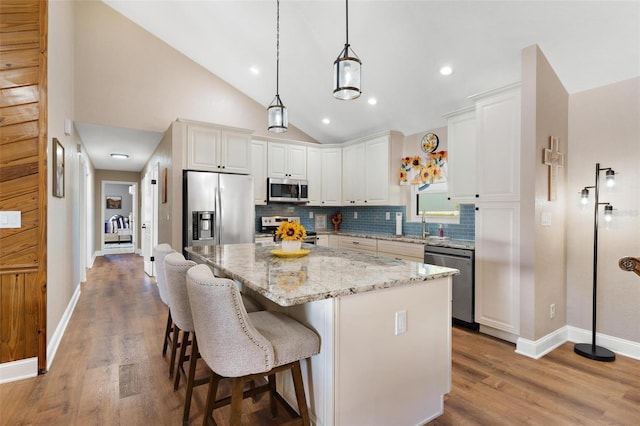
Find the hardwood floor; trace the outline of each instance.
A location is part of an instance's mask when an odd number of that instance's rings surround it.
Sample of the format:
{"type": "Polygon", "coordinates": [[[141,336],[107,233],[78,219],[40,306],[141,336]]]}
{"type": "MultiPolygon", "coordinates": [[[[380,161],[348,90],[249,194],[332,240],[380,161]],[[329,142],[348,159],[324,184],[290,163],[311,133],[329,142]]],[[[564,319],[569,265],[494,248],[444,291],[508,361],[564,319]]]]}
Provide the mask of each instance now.
{"type": "MultiPolygon", "coordinates": [[[[49,373],[36,378],[0,385],[0,425],[180,425],[184,400],[184,383],[176,393],[168,376],[168,361],[160,355],[167,310],[160,301],[155,283],[142,272],[142,257],[128,254],[99,257],[82,285],[82,293],[49,373]]],[[[476,333],[454,328],[452,393],[446,397],[444,414],[429,425],[546,425],[601,424],[640,425],[640,361],[618,356],[614,363],[601,363],[585,359],[573,353],[573,344],[566,344],[538,361],[514,354],[514,345],[476,333]]],[[[245,400],[243,424],[272,425],[291,419],[283,407],[278,419],[272,420],[267,397],[257,401],[245,400]]],[[[207,386],[196,387],[189,424],[201,424],[207,386]]],[[[218,424],[226,424],[227,407],[214,413],[218,424]]]]}

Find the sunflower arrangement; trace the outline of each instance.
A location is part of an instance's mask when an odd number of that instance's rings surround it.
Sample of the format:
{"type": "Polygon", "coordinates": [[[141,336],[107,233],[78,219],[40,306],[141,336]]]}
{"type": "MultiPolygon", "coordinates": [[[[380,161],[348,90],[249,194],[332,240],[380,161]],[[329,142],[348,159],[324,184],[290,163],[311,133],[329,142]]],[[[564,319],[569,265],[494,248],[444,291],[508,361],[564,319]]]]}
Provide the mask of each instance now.
{"type": "Polygon", "coordinates": [[[297,221],[292,222],[282,222],[279,226],[275,233],[276,236],[282,240],[289,241],[303,241],[306,236],[306,229],[297,221]]]}

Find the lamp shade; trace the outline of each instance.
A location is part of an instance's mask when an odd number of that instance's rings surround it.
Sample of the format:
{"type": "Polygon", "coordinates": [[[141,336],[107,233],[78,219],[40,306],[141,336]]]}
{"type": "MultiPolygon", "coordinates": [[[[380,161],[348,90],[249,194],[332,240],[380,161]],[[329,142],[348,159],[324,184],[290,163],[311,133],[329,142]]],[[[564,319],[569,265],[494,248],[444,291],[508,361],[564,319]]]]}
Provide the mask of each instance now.
{"type": "Polygon", "coordinates": [[[288,128],[288,118],[287,109],[282,103],[280,99],[279,95],[276,95],[273,102],[268,108],[268,130],[275,133],[279,133],[286,132],[288,128]]]}
{"type": "Polygon", "coordinates": [[[333,96],[338,99],[345,100],[357,99],[361,94],[361,61],[350,48],[347,43],[343,50],[334,62],[334,85],[333,96]]]}

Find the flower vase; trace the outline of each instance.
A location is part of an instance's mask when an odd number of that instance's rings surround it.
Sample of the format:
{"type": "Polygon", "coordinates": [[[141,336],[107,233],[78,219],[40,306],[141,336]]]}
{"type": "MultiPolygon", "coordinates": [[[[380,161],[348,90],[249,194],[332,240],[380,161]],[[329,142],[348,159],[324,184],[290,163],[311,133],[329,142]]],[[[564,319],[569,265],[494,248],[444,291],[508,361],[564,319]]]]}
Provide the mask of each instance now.
{"type": "Polygon", "coordinates": [[[286,253],[294,253],[300,251],[301,247],[301,241],[297,240],[290,241],[286,240],[282,240],[281,245],[282,251],[286,253]]]}

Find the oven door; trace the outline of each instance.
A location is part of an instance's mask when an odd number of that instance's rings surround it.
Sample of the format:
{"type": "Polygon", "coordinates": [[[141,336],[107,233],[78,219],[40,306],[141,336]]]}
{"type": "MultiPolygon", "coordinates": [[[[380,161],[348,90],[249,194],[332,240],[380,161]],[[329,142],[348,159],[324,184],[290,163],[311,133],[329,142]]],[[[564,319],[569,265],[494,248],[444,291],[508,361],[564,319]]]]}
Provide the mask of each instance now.
{"type": "Polygon", "coordinates": [[[273,178],[268,178],[267,186],[268,190],[267,198],[268,202],[302,203],[308,203],[308,182],[305,180],[273,178]]]}

